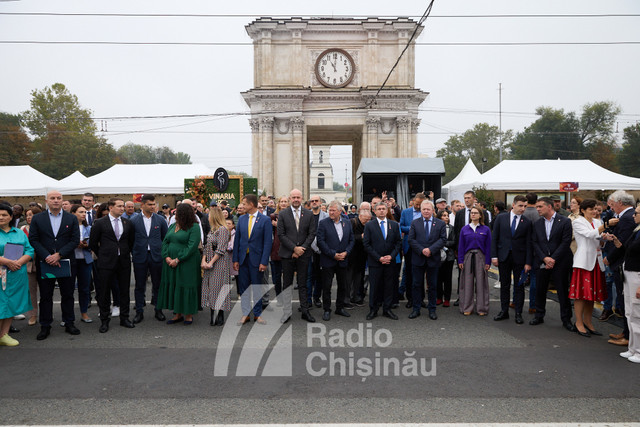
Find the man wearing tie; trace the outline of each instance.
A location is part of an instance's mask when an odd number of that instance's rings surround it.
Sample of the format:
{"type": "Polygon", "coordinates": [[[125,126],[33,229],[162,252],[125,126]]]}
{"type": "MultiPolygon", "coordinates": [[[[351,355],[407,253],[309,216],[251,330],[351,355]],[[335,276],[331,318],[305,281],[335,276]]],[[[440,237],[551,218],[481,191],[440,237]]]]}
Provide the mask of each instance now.
{"type": "Polygon", "coordinates": [[[95,219],[95,213],[93,209],[95,198],[93,194],[88,192],[83,194],[82,203],[83,207],[85,207],[86,211],[86,220],[89,225],[92,226],[95,219]]]}
{"type": "Polygon", "coordinates": [[[262,311],[262,298],[264,293],[262,284],[263,274],[267,269],[273,240],[272,233],[272,224],[270,218],[258,212],[258,198],[251,193],[243,197],[242,202],[246,213],[240,217],[237,224],[233,250],[233,268],[239,272],[237,279],[238,286],[241,297],[242,317],[239,323],[241,325],[250,321],[250,314],[252,310],[255,322],[263,325],[267,322],[261,317],[262,311]]]}
{"type": "Polygon", "coordinates": [[[312,211],[302,208],[302,194],[300,190],[294,188],[289,195],[290,207],[278,213],[277,232],[280,243],[278,254],[282,258],[283,276],[283,316],[280,322],[285,323],[291,318],[291,302],[292,292],[291,287],[293,280],[294,272],[297,272],[297,280],[300,305],[303,319],[313,323],[315,320],[309,311],[310,307],[307,283],[307,275],[312,252],[311,245],[315,238],[317,228],[312,211]]]}
{"type": "Polygon", "coordinates": [[[516,195],[513,200],[511,212],[507,214],[497,215],[493,226],[491,251],[492,255],[492,264],[499,268],[500,289],[501,311],[494,317],[495,321],[509,319],[509,309],[511,281],[513,275],[514,288],[515,318],[516,324],[523,324],[522,314],[524,303],[524,284],[520,284],[521,274],[531,271],[532,259],[531,230],[531,221],[523,215],[527,205],[527,199],[521,195],[516,195]]]}
{"type": "MultiPolygon", "coordinates": [[[[162,262],[162,244],[168,229],[167,221],[161,216],[156,213],[156,204],[154,196],[144,194],[141,199],[141,214],[134,216],[131,222],[135,236],[132,252],[132,258],[134,270],[135,286],[134,294],[136,314],[133,321],[134,324],[140,323],[144,317],[145,295],[147,279],[147,275],[151,275],[152,291],[151,304],[156,306],[159,287],[161,282],[162,262]]],[[[155,309],[155,318],[160,321],[165,321],[166,319],[161,310],[155,309]]]]}
{"type": "MultiPolygon", "coordinates": [[[[400,287],[405,289],[407,300],[406,308],[411,308],[413,305],[413,299],[412,288],[413,284],[412,265],[412,251],[409,245],[408,239],[411,223],[416,219],[421,218],[421,204],[427,197],[422,193],[417,193],[413,201],[413,206],[403,210],[400,217],[400,227],[403,237],[403,243],[402,247],[404,255],[405,263],[402,282],[405,285],[400,287]]],[[[422,303],[424,299],[423,293],[416,295],[416,298],[422,303]]]]}
{"type": "Polygon", "coordinates": [[[124,201],[119,198],[111,198],[108,203],[109,214],[95,221],[91,230],[89,244],[90,248],[97,256],[98,279],[96,285],[96,297],[100,311],[101,325],[99,329],[99,333],[105,333],[109,330],[110,314],[110,291],[112,281],[117,278],[120,296],[120,326],[133,329],[134,325],[129,319],[130,302],[131,250],[133,246],[135,236],[130,221],[121,217],[124,211],[124,201]]]}
{"type": "Polygon", "coordinates": [[[41,278],[41,265],[45,263],[54,267],[60,267],[60,260],[67,260],[71,263],[76,262],[74,252],[80,241],[80,235],[77,218],[72,214],[62,210],[62,194],[57,191],[50,191],[47,195],[47,210],[33,216],[29,232],[29,240],[36,254],[36,271],[40,292],[40,317],[41,331],[37,336],[37,340],[44,340],[49,336],[53,319],[53,294],[56,281],[58,282],[61,298],[62,321],[65,325],[65,331],[72,335],[77,335],[81,332],[74,325],[75,318],[74,311],[74,291],[75,283],[71,277],[41,278]]]}
{"type": "Polygon", "coordinates": [[[402,241],[399,226],[397,222],[386,219],[387,211],[387,205],[381,202],[375,206],[376,220],[369,221],[365,226],[363,245],[368,255],[370,289],[369,300],[370,311],[366,319],[371,320],[377,316],[382,301],[384,316],[394,320],[399,318],[390,310],[393,302],[393,276],[396,272],[396,257],[401,249],[402,241]]]}
{"type": "MultiPolygon", "coordinates": [[[[413,295],[419,295],[423,293],[425,276],[427,281],[429,318],[433,321],[437,319],[436,309],[438,272],[441,259],[441,249],[446,245],[446,224],[441,220],[434,217],[434,204],[429,200],[424,200],[421,204],[421,216],[413,221],[410,228],[408,241],[412,251],[412,257],[413,295]]],[[[408,316],[411,320],[420,316],[421,301],[414,297],[412,313],[408,316]]]]}
{"type": "Polygon", "coordinates": [[[559,302],[562,322],[564,327],[573,333],[575,329],[571,321],[572,315],[572,307],[568,296],[569,290],[569,272],[572,266],[573,256],[570,247],[572,236],[572,224],[569,218],[556,213],[553,200],[547,196],[537,199],[536,208],[541,217],[533,224],[532,239],[535,258],[541,265],[538,271],[536,297],[536,311],[535,318],[530,321],[529,325],[538,325],[544,323],[544,319],[547,293],[549,282],[552,280],[556,288],[559,302]]]}
{"type": "Polygon", "coordinates": [[[337,282],[337,290],[335,314],[346,317],[351,317],[344,307],[347,291],[348,258],[355,244],[350,221],[341,215],[342,208],[340,202],[333,200],[328,207],[329,217],[319,222],[317,233],[317,244],[321,251],[320,264],[322,269],[323,301],[323,320],[330,321],[331,305],[331,287],[335,274],[337,282]]]}

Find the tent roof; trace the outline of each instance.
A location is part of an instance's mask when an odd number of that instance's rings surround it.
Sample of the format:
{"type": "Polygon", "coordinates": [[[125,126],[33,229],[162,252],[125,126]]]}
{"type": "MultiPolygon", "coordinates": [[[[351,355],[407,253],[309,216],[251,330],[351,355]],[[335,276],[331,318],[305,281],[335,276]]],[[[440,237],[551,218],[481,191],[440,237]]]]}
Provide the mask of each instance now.
{"type": "Polygon", "coordinates": [[[82,185],[74,186],[67,186],[60,190],[67,194],[81,194],[85,192],[91,192],[97,194],[128,194],[151,193],[180,194],[184,193],[184,179],[202,175],[213,175],[214,171],[203,164],[149,164],[145,165],[117,164],[103,172],[87,178],[82,185]]]}
{"type": "Polygon", "coordinates": [[[383,173],[396,174],[421,173],[444,174],[445,172],[443,160],[440,158],[362,158],[356,176],[360,175],[364,173],[383,173]]]}
{"type": "Polygon", "coordinates": [[[625,176],[608,170],[588,160],[504,160],[493,168],[482,175],[479,181],[491,190],[554,190],[559,191],[559,182],[578,182],[580,190],[606,190],[610,189],[633,190],[640,190],[640,179],[625,176]]]}
{"type": "Polygon", "coordinates": [[[66,187],[76,187],[84,185],[87,179],[88,178],[79,171],[75,171],[75,172],[64,178],[58,181],[58,184],[63,194],[67,192],[63,190],[66,187]]]}
{"type": "Polygon", "coordinates": [[[6,166],[0,167],[0,196],[6,197],[9,196],[17,197],[22,196],[43,196],[49,190],[58,188],[58,181],[46,175],[27,165],[21,166],[6,166]]]}
{"type": "Polygon", "coordinates": [[[457,176],[447,184],[442,187],[445,188],[449,188],[460,185],[465,185],[471,183],[475,183],[480,180],[481,175],[474,164],[470,158],[468,160],[463,168],[457,176]]]}

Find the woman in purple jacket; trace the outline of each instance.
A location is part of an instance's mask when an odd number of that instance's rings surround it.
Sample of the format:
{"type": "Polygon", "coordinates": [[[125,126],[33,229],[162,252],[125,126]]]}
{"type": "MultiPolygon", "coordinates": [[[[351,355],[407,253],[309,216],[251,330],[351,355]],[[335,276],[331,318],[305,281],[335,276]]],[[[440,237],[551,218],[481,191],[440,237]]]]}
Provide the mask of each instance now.
{"type": "Polygon", "coordinates": [[[461,276],[460,285],[460,311],[466,316],[470,315],[474,310],[475,305],[477,313],[481,316],[487,316],[489,308],[489,295],[488,272],[491,261],[491,232],[489,227],[485,225],[482,210],[473,206],[470,211],[470,223],[461,229],[458,248],[458,260],[461,276]],[[474,288],[475,287],[476,300],[474,305],[474,288]]]}

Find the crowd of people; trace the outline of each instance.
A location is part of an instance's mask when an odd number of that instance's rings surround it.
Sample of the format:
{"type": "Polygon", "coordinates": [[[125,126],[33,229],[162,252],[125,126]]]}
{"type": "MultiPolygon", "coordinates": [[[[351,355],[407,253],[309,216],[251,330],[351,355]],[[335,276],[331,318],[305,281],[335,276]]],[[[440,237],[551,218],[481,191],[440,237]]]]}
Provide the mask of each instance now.
{"type": "Polygon", "coordinates": [[[138,213],[134,203],[116,197],[100,205],[92,193],[86,193],[81,200],[65,201],[58,190],[47,193],[45,207],[34,202],[28,206],[0,204],[0,270],[2,278],[0,297],[0,345],[15,346],[13,318],[28,318],[28,325],[41,324],[37,339],[45,340],[52,331],[54,289],[60,289],[62,325],[71,336],[81,334],[75,323],[75,292],[77,288],[81,323],[94,322],[88,314],[93,288],[99,311],[99,333],[109,332],[111,318],[119,318],[120,327],[133,328],[144,320],[147,280],[151,280],[151,299],[155,319],[171,324],[191,325],[199,310],[209,309],[211,326],[223,325],[231,307],[234,287],[240,299],[242,314],[238,324],[267,324],[261,313],[272,299],[267,286],[269,269],[275,293],[275,304],[282,309],[281,323],[291,321],[293,290],[298,290],[300,318],[314,323],[313,307],[322,309],[322,321],[330,321],[332,315],[351,317],[350,308],[368,305],[367,321],[380,315],[397,321],[401,301],[405,301],[409,319],[417,319],[425,308],[430,320],[437,320],[437,307],[457,306],[462,316],[489,315],[489,270],[493,264],[499,271],[500,309],[494,321],[509,320],[512,307],[516,324],[524,324],[525,285],[529,285],[529,325],[544,324],[549,286],[557,291],[563,328],[585,337],[602,335],[592,323],[594,302],[604,302],[600,321],[618,314],[625,322],[623,333],[610,335],[610,343],[628,347],[620,356],[640,364],[640,210],[631,194],[617,190],[604,202],[573,197],[569,212],[561,208],[560,198],[539,197],[533,193],[515,196],[509,210],[503,202],[496,202],[491,214],[471,190],[465,193],[462,201],[433,200],[433,194],[417,193],[404,211],[385,193],[357,206],[333,201],[326,204],[315,194],[305,201],[301,191],[297,189],[279,198],[246,194],[235,209],[213,200],[208,208],[190,198],[172,208],[167,204],[157,207],[154,195],[143,195],[138,213]],[[134,311],[131,319],[130,284],[132,269],[134,278],[134,311]],[[454,268],[458,270],[457,300],[452,301],[454,268]],[[168,320],[162,310],[173,313],[168,320]],[[332,297],[333,280],[338,284],[332,297]]]}

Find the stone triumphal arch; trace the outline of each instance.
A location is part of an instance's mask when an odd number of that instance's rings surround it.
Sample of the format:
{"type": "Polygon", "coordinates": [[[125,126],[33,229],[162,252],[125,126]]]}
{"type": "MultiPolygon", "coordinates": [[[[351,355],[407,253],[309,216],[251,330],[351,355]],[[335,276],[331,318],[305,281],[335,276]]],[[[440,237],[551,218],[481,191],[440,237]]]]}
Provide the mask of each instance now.
{"type": "Polygon", "coordinates": [[[379,18],[358,19],[298,18],[282,19],[260,18],[245,27],[254,44],[254,88],[242,94],[251,111],[252,149],[252,173],[258,180],[260,188],[277,195],[287,194],[291,188],[300,188],[307,197],[309,192],[309,145],[352,145],[352,170],[356,171],[362,158],[408,158],[417,156],[418,107],[429,94],[415,88],[415,47],[412,43],[382,90],[377,92],[416,28],[416,22],[406,18],[385,19],[379,18]]]}

